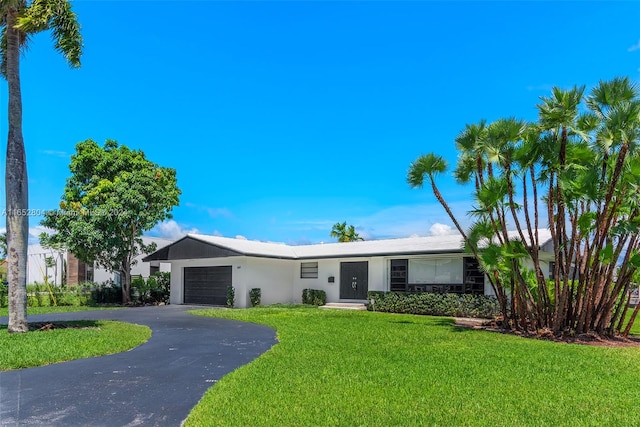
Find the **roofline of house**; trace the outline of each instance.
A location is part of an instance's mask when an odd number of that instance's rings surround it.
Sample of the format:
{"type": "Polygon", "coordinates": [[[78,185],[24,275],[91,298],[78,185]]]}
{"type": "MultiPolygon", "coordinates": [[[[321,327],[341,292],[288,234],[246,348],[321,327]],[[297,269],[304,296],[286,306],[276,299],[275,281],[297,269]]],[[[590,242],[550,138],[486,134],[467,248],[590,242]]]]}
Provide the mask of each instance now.
{"type": "MultiPolygon", "coordinates": [[[[398,252],[368,252],[349,254],[350,253],[319,255],[292,255],[292,256],[261,253],[257,253],[249,251],[239,251],[235,249],[192,236],[187,235],[143,258],[143,262],[158,261],[170,261],[178,259],[170,259],[168,255],[169,248],[187,239],[189,239],[214,247],[223,249],[234,253],[234,256],[246,256],[250,257],[272,259],[295,260],[331,259],[346,258],[359,258],[382,257],[396,257],[417,255],[440,254],[447,254],[464,253],[464,249],[422,250],[414,250],[398,252]]],[[[183,259],[191,259],[189,258],[180,258],[183,259]]]]}

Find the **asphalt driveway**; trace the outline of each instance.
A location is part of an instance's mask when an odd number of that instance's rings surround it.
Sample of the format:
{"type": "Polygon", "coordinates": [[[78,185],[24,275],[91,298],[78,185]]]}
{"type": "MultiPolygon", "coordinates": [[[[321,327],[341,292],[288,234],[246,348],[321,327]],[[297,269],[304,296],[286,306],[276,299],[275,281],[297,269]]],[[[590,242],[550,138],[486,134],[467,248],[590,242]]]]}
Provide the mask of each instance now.
{"type": "MultiPolygon", "coordinates": [[[[275,331],[266,326],[192,315],[185,312],[194,306],[169,305],[162,307],[145,307],[116,310],[38,315],[29,316],[29,321],[36,322],[61,320],[100,319],[118,320],[150,326],[153,332],[152,338],[146,343],[130,351],[113,355],[72,361],[48,366],[0,373],[0,425],[90,426],[179,426],[207,389],[212,386],[225,374],[257,357],[276,343],[275,331]]],[[[7,324],[7,317],[0,318],[0,323],[7,324]]],[[[5,347],[1,351],[11,351],[5,347]]]]}

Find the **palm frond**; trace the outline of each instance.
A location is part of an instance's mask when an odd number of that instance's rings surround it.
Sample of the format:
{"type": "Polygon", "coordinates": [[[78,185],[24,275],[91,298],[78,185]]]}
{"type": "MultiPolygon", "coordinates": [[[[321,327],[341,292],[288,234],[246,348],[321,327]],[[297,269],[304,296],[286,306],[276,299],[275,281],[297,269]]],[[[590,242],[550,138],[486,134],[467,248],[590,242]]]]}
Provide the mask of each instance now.
{"type": "Polygon", "coordinates": [[[422,187],[425,174],[431,179],[437,174],[446,171],[448,166],[446,160],[442,157],[431,153],[429,154],[420,156],[415,162],[411,163],[408,174],[407,180],[411,187],[422,187]]]}
{"type": "Polygon", "coordinates": [[[47,30],[51,30],[55,49],[64,56],[71,67],[80,67],[80,58],[82,54],[82,37],[80,31],[80,25],[78,21],[77,16],[73,11],[69,0],[33,0],[18,20],[17,28],[27,34],[32,34],[47,30]]]}

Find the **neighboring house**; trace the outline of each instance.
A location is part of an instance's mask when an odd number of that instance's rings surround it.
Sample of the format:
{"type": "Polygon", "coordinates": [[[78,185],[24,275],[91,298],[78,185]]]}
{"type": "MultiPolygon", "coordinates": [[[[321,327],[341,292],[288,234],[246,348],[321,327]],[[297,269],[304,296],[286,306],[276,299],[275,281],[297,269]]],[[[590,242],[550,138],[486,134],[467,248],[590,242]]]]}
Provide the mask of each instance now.
{"type": "Polygon", "coordinates": [[[65,277],[67,268],[67,255],[66,251],[59,251],[45,248],[38,244],[28,245],[27,252],[27,284],[40,283],[44,283],[44,278],[47,277],[49,283],[59,285],[63,283],[63,277],[65,277]]]}
{"type": "MultiPolygon", "coordinates": [[[[72,285],[89,281],[100,283],[111,281],[120,284],[120,273],[111,271],[81,262],[71,253],[65,250],[60,251],[44,248],[38,244],[28,246],[27,275],[27,284],[43,283],[46,276],[50,284],[60,285],[64,283],[72,285]]],[[[146,262],[142,260],[145,255],[136,256],[137,263],[132,267],[131,276],[148,277],[158,271],[171,272],[171,264],[158,261],[146,262]]],[[[173,242],[172,240],[144,236],[142,239],[145,244],[156,243],[157,249],[164,247],[173,242]]]]}
{"type": "MultiPolygon", "coordinates": [[[[325,290],[328,302],[366,301],[368,291],[446,292],[461,293],[492,294],[492,289],[474,258],[463,252],[461,236],[455,235],[294,246],[289,245],[194,234],[190,234],[144,258],[148,262],[171,262],[171,304],[201,304],[224,305],[226,301],[226,288],[231,285],[235,288],[235,306],[248,307],[250,288],[261,288],[262,304],[301,302],[302,291],[307,288],[325,290]]],[[[548,242],[551,236],[547,230],[540,230],[541,242],[548,242]]],[[[544,262],[543,271],[548,271],[548,262],[554,258],[550,252],[544,262]]]]}

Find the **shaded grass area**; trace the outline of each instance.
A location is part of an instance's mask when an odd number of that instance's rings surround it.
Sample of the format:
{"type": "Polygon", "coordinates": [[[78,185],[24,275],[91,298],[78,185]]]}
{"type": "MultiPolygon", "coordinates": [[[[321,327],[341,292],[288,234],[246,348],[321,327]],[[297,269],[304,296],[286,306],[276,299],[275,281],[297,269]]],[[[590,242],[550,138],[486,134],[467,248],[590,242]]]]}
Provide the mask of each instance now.
{"type": "Polygon", "coordinates": [[[146,326],[131,324],[123,322],[98,320],[99,321],[69,321],[53,323],[53,328],[49,330],[34,330],[21,334],[7,334],[7,325],[0,325],[0,371],[39,366],[77,359],[117,353],[131,349],[147,341],[151,336],[151,330],[146,326]]]}
{"type": "Polygon", "coordinates": [[[575,345],[528,339],[497,333],[456,328],[452,319],[435,317],[299,308],[255,308],[244,310],[198,310],[196,314],[235,319],[269,325],[277,330],[280,343],[251,363],[232,372],[210,389],[188,418],[186,426],[240,425],[363,426],[435,425],[476,426],[558,426],[640,425],[640,413],[634,409],[640,397],[640,348],[610,348],[575,345]]]}
{"type": "MultiPolygon", "coordinates": [[[[50,313],[71,312],[77,312],[97,310],[105,310],[122,309],[122,306],[47,306],[43,307],[27,307],[27,315],[44,314],[50,313]]],[[[8,316],[8,308],[0,308],[0,316],[8,316]]]]}

